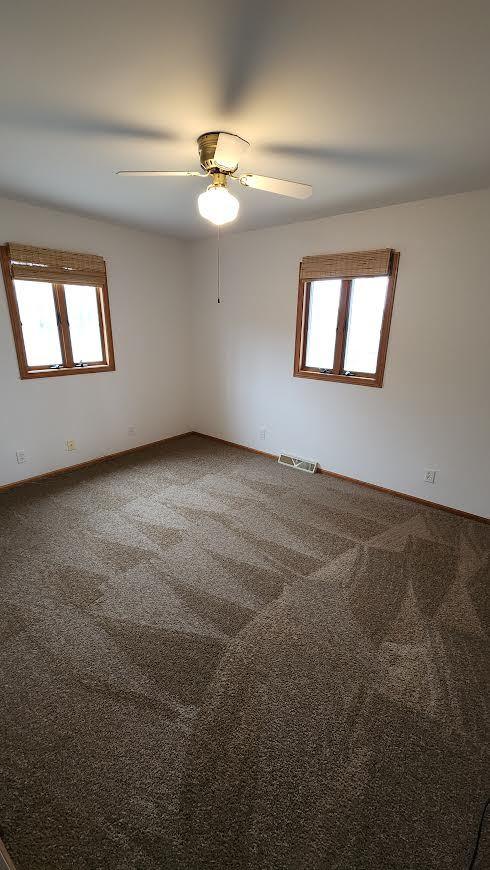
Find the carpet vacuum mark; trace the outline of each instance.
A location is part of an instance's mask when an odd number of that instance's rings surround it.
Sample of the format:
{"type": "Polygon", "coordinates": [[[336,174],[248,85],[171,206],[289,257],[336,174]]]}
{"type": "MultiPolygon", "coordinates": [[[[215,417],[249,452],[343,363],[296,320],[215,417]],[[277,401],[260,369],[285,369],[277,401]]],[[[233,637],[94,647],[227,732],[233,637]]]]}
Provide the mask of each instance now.
{"type": "MultiPolygon", "coordinates": [[[[19,870],[131,870],[397,870],[465,870],[469,862],[482,806],[489,789],[488,672],[490,529],[481,524],[323,476],[306,477],[265,459],[196,436],[13,490],[0,496],[0,683],[0,833],[19,870]]],[[[490,838],[485,830],[477,870],[490,864],[490,838]]]]}

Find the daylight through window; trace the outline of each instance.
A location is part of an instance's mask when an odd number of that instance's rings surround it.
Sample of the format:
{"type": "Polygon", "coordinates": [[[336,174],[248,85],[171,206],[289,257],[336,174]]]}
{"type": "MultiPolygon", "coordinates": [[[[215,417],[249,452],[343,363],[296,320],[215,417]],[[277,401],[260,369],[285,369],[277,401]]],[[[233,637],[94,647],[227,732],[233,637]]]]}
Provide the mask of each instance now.
{"type": "Polygon", "coordinates": [[[399,255],[390,249],[375,251],[304,258],[301,265],[299,291],[294,374],[297,376],[348,382],[373,386],[382,386],[395,284],[399,255]]]}
{"type": "Polygon", "coordinates": [[[108,295],[104,261],[99,257],[32,248],[20,245],[6,245],[1,250],[3,271],[21,377],[25,378],[114,370],[114,358],[111,333],[108,295]]]}

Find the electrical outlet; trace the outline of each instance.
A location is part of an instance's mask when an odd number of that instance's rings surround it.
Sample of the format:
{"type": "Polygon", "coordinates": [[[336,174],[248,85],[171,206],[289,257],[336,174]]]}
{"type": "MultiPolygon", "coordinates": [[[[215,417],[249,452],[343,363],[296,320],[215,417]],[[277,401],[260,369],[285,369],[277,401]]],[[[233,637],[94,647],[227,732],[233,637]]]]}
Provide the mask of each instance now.
{"type": "Polygon", "coordinates": [[[424,478],[424,482],[427,483],[433,484],[435,483],[436,475],[436,471],[434,470],[429,469],[425,470],[424,478]]]}
{"type": "Polygon", "coordinates": [[[265,440],[266,438],[266,429],[265,427],[261,427],[259,430],[259,439],[261,440],[265,440]]]}
{"type": "Polygon", "coordinates": [[[16,459],[18,464],[22,464],[22,463],[26,462],[26,455],[24,450],[17,450],[16,453],[16,459]]]}
{"type": "Polygon", "coordinates": [[[136,427],[137,426],[131,425],[129,426],[128,427],[128,436],[135,436],[136,434],[136,427]]]}
{"type": "Polygon", "coordinates": [[[65,442],[66,450],[68,452],[76,451],[76,442],[72,439],[70,439],[65,442]]]}

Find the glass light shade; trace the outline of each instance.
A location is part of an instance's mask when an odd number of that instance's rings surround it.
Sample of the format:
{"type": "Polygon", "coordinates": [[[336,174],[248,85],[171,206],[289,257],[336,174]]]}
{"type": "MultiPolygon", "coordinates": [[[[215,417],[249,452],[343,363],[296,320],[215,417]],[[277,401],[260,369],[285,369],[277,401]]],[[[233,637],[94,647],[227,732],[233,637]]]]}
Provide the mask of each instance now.
{"type": "Polygon", "coordinates": [[[220,226],[236,219],[239,209],[239,200],[229,192],[226,187],[218,186],[210,186],[207,190],[200,194],[198,198],[198,208],[201,216],[210,221],[214,224],[220,226]]]}

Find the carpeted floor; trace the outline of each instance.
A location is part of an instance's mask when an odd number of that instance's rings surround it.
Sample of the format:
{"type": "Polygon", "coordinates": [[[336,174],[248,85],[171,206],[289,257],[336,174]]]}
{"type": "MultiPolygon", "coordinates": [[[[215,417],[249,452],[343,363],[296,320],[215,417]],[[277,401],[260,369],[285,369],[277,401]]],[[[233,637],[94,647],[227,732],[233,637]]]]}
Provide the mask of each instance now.
{"type": "MultiPolygon", "coordinates": [[[[489,527],[323,476],[306,476],[262,458],[195,436],[171,444],[13,490],[0,497],[1,552],[0,725],[0,833],[20,870],[106,868],[110,870],[369,870],[467,870],[489,781],[488,723],[489,527]]],[[[478,869],[490,866],[490,839],[485,829],[478,869]]]]}

